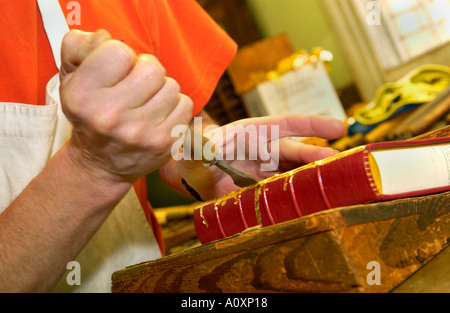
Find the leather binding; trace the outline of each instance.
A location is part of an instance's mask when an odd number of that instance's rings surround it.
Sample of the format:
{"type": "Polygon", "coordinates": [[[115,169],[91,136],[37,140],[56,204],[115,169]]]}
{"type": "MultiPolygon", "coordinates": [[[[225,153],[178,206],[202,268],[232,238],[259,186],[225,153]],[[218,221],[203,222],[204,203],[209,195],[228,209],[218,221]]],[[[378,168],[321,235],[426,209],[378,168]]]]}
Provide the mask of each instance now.
{"type": "Polygon", "coordinates": [[[295,170],[266,179],[253,186],[241,189],[217,199],[201,204],[194,210],[194,223],[199,240],[204,244],[240,233],[250,228],[260,226],[265,227],[330,209],[360,204],[364,204],[450,191],[450,183],[446,186],[388,195],[380,193],[369,163],[369,156],[370,152],[377,149],[410,147],[445,143],[450,141],[450,137],[438,138],[409,141],[385,142],[366,145],[349,150],[332,157],[306,165],[295,170]]]}

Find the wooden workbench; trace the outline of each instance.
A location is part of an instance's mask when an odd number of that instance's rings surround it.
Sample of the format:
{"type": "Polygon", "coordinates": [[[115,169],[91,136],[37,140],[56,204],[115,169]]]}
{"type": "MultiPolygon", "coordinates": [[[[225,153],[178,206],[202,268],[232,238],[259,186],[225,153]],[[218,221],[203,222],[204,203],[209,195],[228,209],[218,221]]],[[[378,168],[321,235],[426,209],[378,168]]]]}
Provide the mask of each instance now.
{"type": "Polygon", "coordinates": [[[113,275],[112,292],[387,292],[394,289],[448,245],[450,230],[450,192],[412,199],[405,199],[390,202],[336,209],[265,228],[258,228],[239,235],[153,261],[130,267],[113,275]],[[367,277],[371,271],[366,266],[373,261],[380,263],[381,285],[367,285],[367,277]]]}
{"type": "MultiPolygon", "coordinates": [[[[137,292],[159,293],[163,292],[184,293],[210,292],[219,293],[278,292],[450,292],[449,275],[450,254],[447,248],[450,241],[450,192],[420,197],[334,209],[265,228],[254,228],[236,236],[174,254],[164,258],[132,266],[112,275],[112,291],[120,293],[137,292]],[[379,284],[371,284],[371,278],[380,278],[379,284]]],[[[445,128],[431,136],[448,136],[449,128],[445,128]]]]}

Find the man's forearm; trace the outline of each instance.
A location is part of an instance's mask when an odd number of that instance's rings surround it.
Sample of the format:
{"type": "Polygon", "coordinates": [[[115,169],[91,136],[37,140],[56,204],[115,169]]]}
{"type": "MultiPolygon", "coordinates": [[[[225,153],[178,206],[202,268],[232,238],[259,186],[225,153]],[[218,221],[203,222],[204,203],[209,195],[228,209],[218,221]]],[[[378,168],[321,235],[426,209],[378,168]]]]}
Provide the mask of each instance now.
{"type": "Polygon", "coordinates": [[[0,292],[42,292],[49,291],[57,282],[66,269],[66,264],[73,260],[99,227],[116,205],[131,187],[131,183],[113,182],[106,179],[101,171],[94,169],[82,168],[74,162],[70,156],[66,145],[52,158],[47,166],[27,187],[19,196],[0,216],[0,292]]]}

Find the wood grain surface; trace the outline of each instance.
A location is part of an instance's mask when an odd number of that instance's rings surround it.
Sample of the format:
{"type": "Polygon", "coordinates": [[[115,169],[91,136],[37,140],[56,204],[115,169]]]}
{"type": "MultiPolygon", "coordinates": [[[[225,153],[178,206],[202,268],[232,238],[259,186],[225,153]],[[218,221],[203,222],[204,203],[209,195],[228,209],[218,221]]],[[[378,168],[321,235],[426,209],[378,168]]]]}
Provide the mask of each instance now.
{"type": "Polygon", "coordinates": [[[112,292],[128,292],[260,292],[387,292],[393,289],[448,245],[450,230],[450,192],[424,197],[336,209],[265,228],[255,228],[236,236],[169,256],[165,258],[133,266],[113,274],[112,292]],[[376,261],[380,266],[381,285],[369,286],[366,279],[370,272],[367,268],[368,262],[376,261]]]}

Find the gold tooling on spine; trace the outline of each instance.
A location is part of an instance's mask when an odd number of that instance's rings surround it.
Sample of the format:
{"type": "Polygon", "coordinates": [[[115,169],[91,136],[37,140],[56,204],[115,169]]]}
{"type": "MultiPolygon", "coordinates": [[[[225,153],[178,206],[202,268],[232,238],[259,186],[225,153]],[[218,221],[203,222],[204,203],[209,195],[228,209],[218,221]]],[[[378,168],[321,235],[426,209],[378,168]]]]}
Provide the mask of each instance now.
{"type": "Polygon", "coordinates": [[[261,226],[262,226],[262,221],[260,209],[259,199],[261,192],[262,185],[261,183],[257,185],[255,189],[255,200],[254,198],[255,204],[255,212],[257,219],[258,224],[261,226]]]}
{"type": "Polygon", "coordinates": [[[209,228],[209,225],[206,220],[203,214],[203,208],[205,207],[201,206],[200,209],[200,216],[202,219],[202,223],[207,227],[205,228],[209,228]]]}

